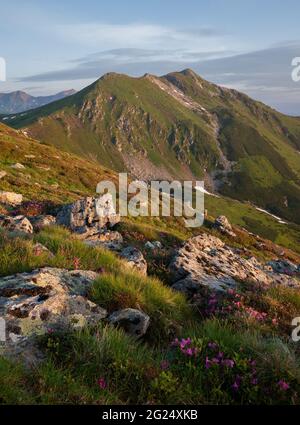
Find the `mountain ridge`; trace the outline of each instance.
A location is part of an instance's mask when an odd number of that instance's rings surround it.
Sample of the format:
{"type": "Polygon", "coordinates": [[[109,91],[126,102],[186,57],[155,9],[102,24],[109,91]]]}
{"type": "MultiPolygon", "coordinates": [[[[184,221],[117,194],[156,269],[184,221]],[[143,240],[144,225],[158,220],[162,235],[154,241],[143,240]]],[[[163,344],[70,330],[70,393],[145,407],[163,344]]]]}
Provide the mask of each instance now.
{"type": "Polygon", "coordinates": [[[284,115],[238,91],[218,86],[203,79],[191,70],[187,69],[160,77],[148,74],[136,78],[110,72],[74,95],[34,110],[24,116],[20,114],[8,119],[6,123],[16,128],[23,129],[28,135],[67,151],[75,153],[99,163],[116,171],[129,171],[133,177],[149,180],[154,179],[204,179],[209,189],[240,200],[249,201],[275,214],[292,221],[299,222],[300,190],[300,119],[284,115]]]}
{"type": "Polygon", "coordinates": [[[29,94],[24,91],[19,90],[11,92],[5,93],[0,93],[0,114],[10,114],[19,113],[45,105],[54,101],[58,100],[76,93],[76,91],[72,89],[59,92],[53,95],[43,96],[33,96],[29,94]]]}

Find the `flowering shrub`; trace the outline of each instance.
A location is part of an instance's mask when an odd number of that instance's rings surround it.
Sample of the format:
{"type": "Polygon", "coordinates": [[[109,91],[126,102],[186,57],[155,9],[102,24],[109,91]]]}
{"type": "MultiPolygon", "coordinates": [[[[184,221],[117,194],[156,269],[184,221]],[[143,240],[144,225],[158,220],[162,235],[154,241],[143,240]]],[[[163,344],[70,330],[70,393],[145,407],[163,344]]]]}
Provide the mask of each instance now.
{"type": "Polygon", "coordinates": [[[225,318],[232,316],[237,317],[254,320],[255,321],[268,324],[277,325],[277,318],[270,317],[267,312],[259,311],[255,308],[249,305],[250,299],[243,295],[232,289],[229,289],[226,293],[219,293],[215,292],[201,296],[195,296],[194,299],[201,314],[205,317],[210,317],[215,316],[225,318]]]}
{"type": "MultiPolygon", "coordinates": [[[[223,403],[245,403],[249,404],[263,403],[268,404],[275,403],[290,403],[291,397],[298,397],[292,383],[283,377],[279,377],[274,370],[269,377],[265,369],[258,369],[258,361],[253,358],[242,350],[235,352],[230,352],[214,341],[206,341],[202,339],[193,339],[188,337],[180,340],[176,338],[171,344],[169,356],[168,370],[176,375],[180,374],[188,382],[199,382],[202,393],[206,394],[208,402],[223,403]]],[[[195,395],[195,388],[190,388],[191,392],[195,395]]]]}
{"type": "Polygon", "coordinates": [[[49,208],[49,204],[45,202],[31,201],[27,201],[22,204],[15,212],[16,215],[35,216],[41,215],[45,213],[48,209],[49,208]]]}

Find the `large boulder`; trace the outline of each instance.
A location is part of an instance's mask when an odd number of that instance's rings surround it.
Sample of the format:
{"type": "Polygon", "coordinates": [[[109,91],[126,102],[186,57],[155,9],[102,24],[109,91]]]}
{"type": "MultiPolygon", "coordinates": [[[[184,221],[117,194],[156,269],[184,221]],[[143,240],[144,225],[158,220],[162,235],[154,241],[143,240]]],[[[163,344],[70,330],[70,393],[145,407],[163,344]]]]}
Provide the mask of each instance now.
{"type": "Polygon", "coordinates": [[[15,192],[0,191],[0,202],[6,204],[15,206],[21,204],[23,200],[23,196],[21,194],[13,193],[15,192]]]}
{"type": "Polygon", "coordinates": [[[120,221],[120,216],[116,213],[111,195],[107,194],[97,198],[93,197],[88,197],[77,201],[71,204],[64,206],[58,214],[56,219],[58,224],[69,227],[72,231],[76,232],[86,237],[100,232],[105,228],[113,226],[120,221]]]}
{"type": "Polygon", "coordinates": [[[122,250],[120,254],[121,257],[126,260],[128,265],[132,268],[140,272],[141,274],[146,275],[147,273],[147,263],[141,251],[134,247],[129,246],[122,250]]]}
{"type": "Polygon", "coordinates": [[[229,236],[234,237],[236,237],[236,234],[233,232],[232,227],[229,221],[226,216],[222,215],[215,219],[214,226],[215,227],[222,233],[229,236]]]}
{"type": "Polygon", "coordinates": [[[13,217],[0,215],[0,227],[2,227],[7,230],[11,232],[19,232],[32,234],[33,232],[33,228],[30,222],[26,217],[22,215],[13,217]]]}
{"type": "Polygon", "coordinates": [[[139,338],[145,335],[149,326],[150,321],[150,317],[146,314],[138,310],[130,308],[120,310],[113,313],[109,316],[108,321],[112,324],[123,329],[128,333],[133,336],[139,338]]]}
{"type": "Polygon", "coordinates": [[[218,238],[205,233],[187,240],[184,244],[177,252],[169,266],[173,283],[172,287],[187,294],[188,296],[192,296],[204,287],[208,288],[215,291],[224,291],[237,286],[239,282],[243,282],[248,283],[252,282],[261,285],[282,284],[282,285],[299,287],[299,281],[291,277],[274,273],[254,258],[245,259],[235,250],[229,247],[222,241],[218,238]]]}
{"type": "Polygon", "coordinates": [[[96,272],[79,270],[75,271],[47,267],[28,273],[23,273],[6,277],[0,278],[0,317],[4,318],[6,325],[7,341],[14,342],[35,335],[45,333],[57,328],[74,327],[82,327],[88,324],[93,324],[106,317],[108,313],[87,298],[91,285],[97,276],[96,272]]]}

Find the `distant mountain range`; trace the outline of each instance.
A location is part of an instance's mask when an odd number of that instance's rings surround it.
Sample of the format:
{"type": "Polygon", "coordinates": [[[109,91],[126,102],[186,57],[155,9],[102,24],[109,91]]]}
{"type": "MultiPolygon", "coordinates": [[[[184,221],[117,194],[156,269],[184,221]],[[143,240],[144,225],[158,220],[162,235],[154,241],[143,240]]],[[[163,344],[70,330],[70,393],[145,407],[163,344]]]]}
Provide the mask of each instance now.
{"type": "Polygon", "coordinates": [[[2,117],[2,122],[17,129],[21,129],[26,135],[93,161],[115,171],[127,171],[134,177],[145,180],[204,179],[208,190],[240,200],[248,201],[281,217],[300,224],[299,210],[300,206],[300,118],[284,115],[238,91],[218,86],[205,80],[190,69],[161,76],[148,75],[138,78],[112,73],[106,74],[94,83],[71,96],[30,111],[2,117]]]}
{"type": "Polygon", "coordinates": [[[40,107],[50,103],[57,100],[62,99],[75,93],[75,90],[71,89],[60,92],[54,95],[46,96],[32,96],[27,93],[23,91],[16,91],[8,93],[0,93],[0,114],[11,114],[23,112],[31,109],[40,107]]]}

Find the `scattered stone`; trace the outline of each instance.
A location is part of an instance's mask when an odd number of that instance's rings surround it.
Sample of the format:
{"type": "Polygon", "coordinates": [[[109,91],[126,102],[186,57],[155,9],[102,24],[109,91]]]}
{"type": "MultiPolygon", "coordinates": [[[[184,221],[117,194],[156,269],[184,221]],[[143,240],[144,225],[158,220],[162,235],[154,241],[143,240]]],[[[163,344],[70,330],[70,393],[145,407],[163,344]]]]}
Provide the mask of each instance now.
{"type": "Polygon", "coordinates": [[[11,165],[11,168],[19,170],[27,168],[23,165],[24,164],[18,163],[11,165]]]}
{"type": "Polygon", "coordinates": [[[14,217],[0,215],[0,227],[2,227],[11,232],[20,232],[32,234],[33,232],[33,228],[30,222],[26,217],[21,215],[14,217]]]}
{"type": "Polygon", "coordinates": [[[115,231],[107,230],[105,230],[100,233],[95,234],[85,238],[84,241],[85,244],[93,247],[98,246],[114,251],[119,251],[122,249],[123,243],[123,238],[121,234],[119,232],[115,231]]]}
{"type": "Polygon", "coordinates": [[[173,288],[183,292],[191,297],[196,293],[200,292],[203,286],[216,291],[224,291],[237,286],[239,282],[254,283],[264,286],[264,285],[281,284],[287,286],[300,287],[300,282],[293,278],[277,274],[269,270],[262,264],[257,261],[254,257],[246,259],[241,256],[231,248],[218,238],[207,234],[202,234],[186,241],[182,247],[178,250],[169,267],[172,276],[173,288]]]}
{"type": "Polygon", "coordinates": [[[20,194],[19,194],[12,192],[0,191],[0,202],[11,205],[16,206],[14,205],[19,205],[21,204],[23,200],[23,196],[20,194]]]}
{"type": "Polygon", "coordinates": [[[0,179],[4,178],[7,174],[5,171],[0,171],[0,179]]]}
{"type": "Polygon", "coordinates": [[[226,216],[220,215],[222,216],[217,217],[214,223],[214,226],[222,233],[232,237],[236,237],[236,234],[232,231],[232,227],[229,221],[226,216]]]}
{"type": "Polygon", "coordinates": [[[48,226],[53,225],[56,223],[56,219],[54,216],[50,215],[39,215],[41,216],[29,217],[29,219],[33,227],[34,231],[39,231],[48,226]]]}
{"type": "Polygon", "coordinates": [[[147,263],[141,251],[134,247],[129,246],[122,250],[120,254],[121,257],[126,260],[129,266],[137,270],[144,275],[148,274],[147,273],[147,263]]]}
{"type": "Polygon", "coordinates": [[[162,245],[160,241],[152,241],[154,242],[147,241],[145,244],[145,248],[150,250],[161,249],[162,249],[162,245]]]}
{"type": "Polygon", "coordinates": [[[115,326],[123,328],[125,332],[126,332],[135,337],[139,338],[145,335],[149,326],[150,318],[148,315],[138,310],[130,308],[120,310],[113,313],[109,316],[108,321],[115,326]]]}
{"type": "Polygon", "coordinates": [[[101,232],[105,227],[112,227],[120,221],[120,216],[116,214],[111,195],[110,194],[106,194],[98,198],[89,197],[79,200],[71,204],[64,206],[57,216],[57,223],[68,227],[73,231],[88,237],[101,232]]]}

